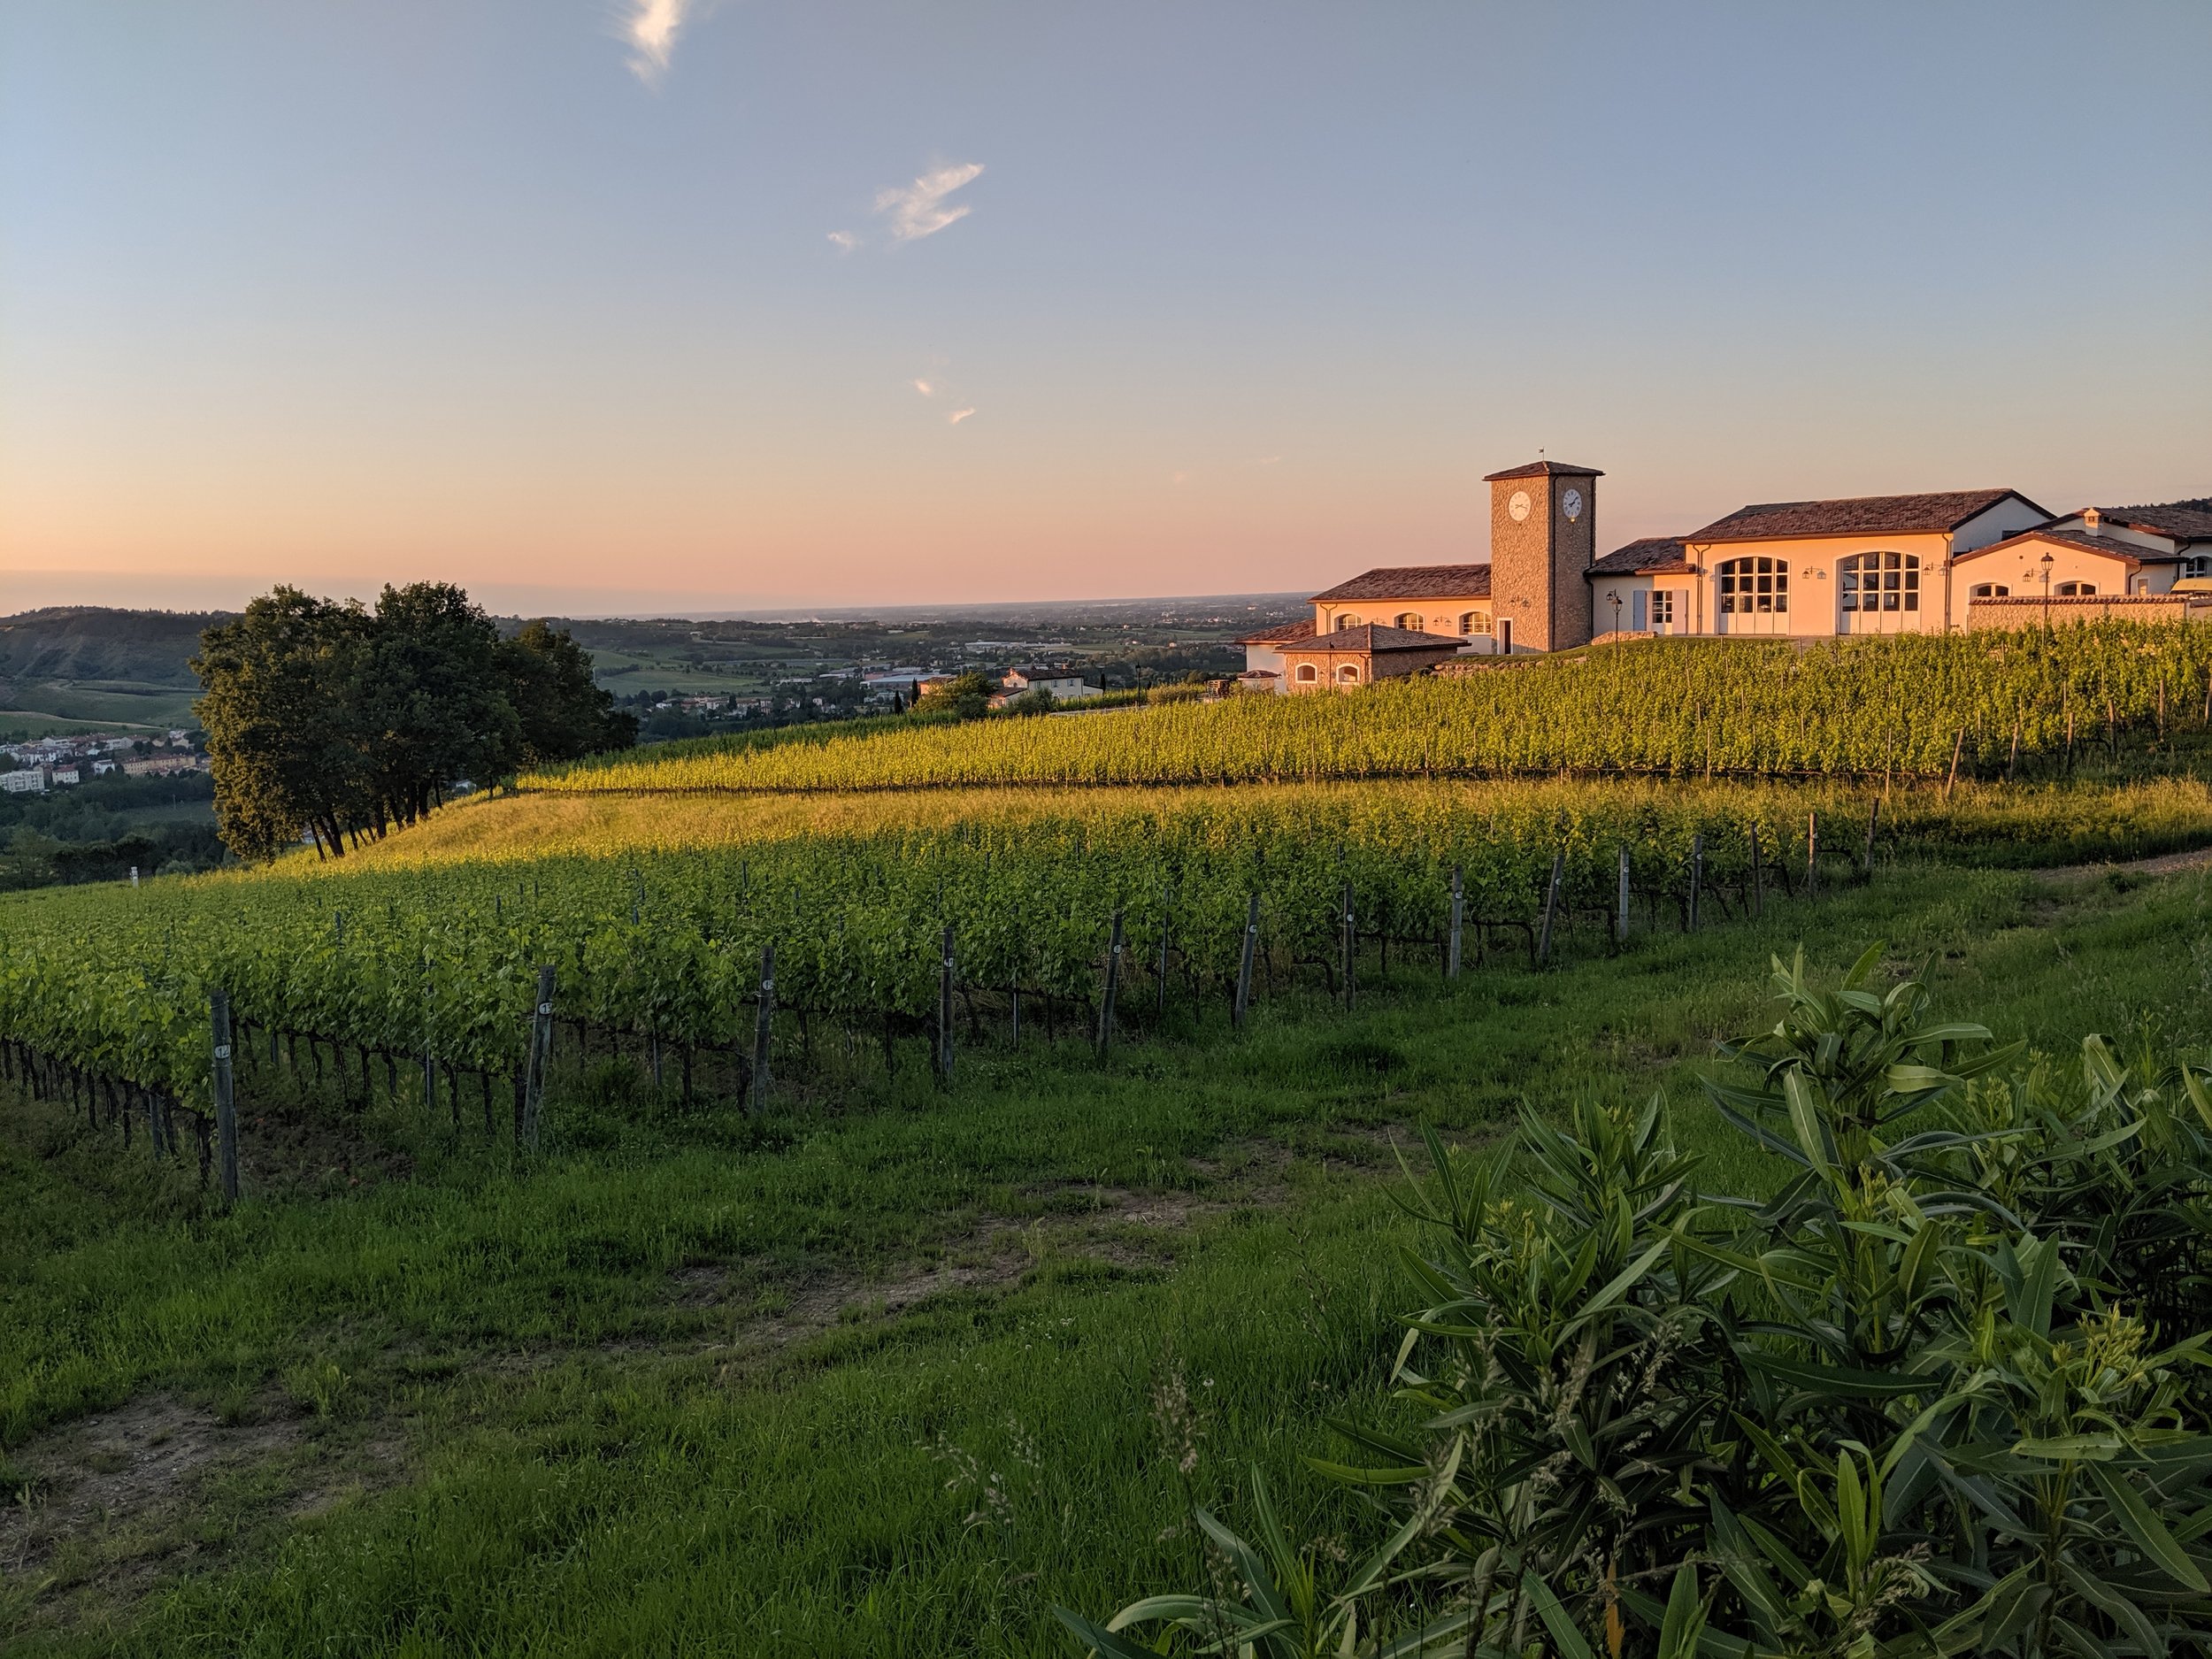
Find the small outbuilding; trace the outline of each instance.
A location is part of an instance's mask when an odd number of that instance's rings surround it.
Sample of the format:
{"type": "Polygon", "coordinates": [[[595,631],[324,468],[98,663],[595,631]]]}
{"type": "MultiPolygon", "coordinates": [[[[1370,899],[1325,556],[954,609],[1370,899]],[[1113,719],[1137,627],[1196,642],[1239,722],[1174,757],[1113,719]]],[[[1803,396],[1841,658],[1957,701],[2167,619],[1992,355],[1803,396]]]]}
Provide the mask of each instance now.
{"type": "Polygon", "coordinates": [[[1379,680],[1422,673],[1460,655],[1462,639],[1374,625],[1361,625],[1314,634],[1302,641],[1286,642],[1279,649],[1284,664],[1282,689],[1294,694],[1331,688],[1348,689],[1379,680]]]}

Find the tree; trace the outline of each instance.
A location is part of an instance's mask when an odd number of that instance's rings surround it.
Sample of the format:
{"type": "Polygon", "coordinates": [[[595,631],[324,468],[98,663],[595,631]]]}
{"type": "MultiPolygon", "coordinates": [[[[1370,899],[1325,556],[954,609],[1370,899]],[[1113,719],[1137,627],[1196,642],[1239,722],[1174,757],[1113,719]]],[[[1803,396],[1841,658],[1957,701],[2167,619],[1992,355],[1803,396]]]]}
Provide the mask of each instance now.
{"type": "Polygon", "coordinates": [[[960,674],[929,695],[926,705],[932,708],[949,709],[962,719],[979,718],[987,710],[989,698],[997,689],[996,683],[980,673],[972,672],[960,674]]]}
{"type": "Polygon", "coordinates": [[[227,844],[243,857],[266,857],[295,842],[303,826],[313,830],[320,850],[342,853],[340,816],[357,805],[365,756],[353,687],[370,649],[369,620],[357,604],[341,605],[285,586],[251,602],[242,617],[204,632],[201,652],[189,664],[206,688],[195,710],[207,732],[219,821],[227,844]]]}
{"type": "Polygon", "coordinates": [[[510,641],[460,588],[438,582],[384,588],[373,612],[282,588],[254,602],[239,619],[209,629],[191,665],[205,688],[196,711],[206,727],[223,839],[240,856],[273,856],[308,826],[326,856],[342,856],[347,837],[378,836],[426,815],[459,779],[494,780],[528,764],[571,758],[635,741],[635,717],[611,712],[610,697],[594,685],[589,658],[567,634],[535,622],[510,641]]]}
{"type": "Polygon", "coordinates": [[[521,755],[521,727],[500,664],[498,630],[490,618],[456,585],[427,582],[383,589],[374,613],[373,645],[361,691],[361,703],[373,759],[370,807],[379,823],[412,824],[434,807],[445,788],[457,780],[495,777],[514,770],[521,755]]]}
{"type": "Polygon", "coordinates": [[[499,662],[507,682],[507,694],[519,720],[521,764],[534,766],[574,759],[603,750],[633,747],[639,724],[635,714],[614,709],[614,697],[594,681],[590,657],[566,630],[557,630],[541,619],[528,623],[515,635],[500,642],[499,662]]]}

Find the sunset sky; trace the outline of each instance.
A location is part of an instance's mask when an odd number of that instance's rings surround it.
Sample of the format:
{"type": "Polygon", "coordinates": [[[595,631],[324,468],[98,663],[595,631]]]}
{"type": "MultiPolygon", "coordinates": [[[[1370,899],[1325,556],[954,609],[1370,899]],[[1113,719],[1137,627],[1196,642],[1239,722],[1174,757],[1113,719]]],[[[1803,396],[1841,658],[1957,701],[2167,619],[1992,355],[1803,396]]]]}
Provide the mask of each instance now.
{"type": "Polygon", "coordinates": [[[1295,4],[795,0],[0,1],[0,613],[51,603],[232,606],[279,580],[338,595],[431,575],[461,581],[497,610],[577,614],[1306,589],[1367,566],[1481,557],[1487,542],[1483,473],[1538,454],[1598,467],[1601,545],[1695,526],[1747,502],[2004,484],[2055,510],[2212,494],[2212,5],[1295,4]]]}

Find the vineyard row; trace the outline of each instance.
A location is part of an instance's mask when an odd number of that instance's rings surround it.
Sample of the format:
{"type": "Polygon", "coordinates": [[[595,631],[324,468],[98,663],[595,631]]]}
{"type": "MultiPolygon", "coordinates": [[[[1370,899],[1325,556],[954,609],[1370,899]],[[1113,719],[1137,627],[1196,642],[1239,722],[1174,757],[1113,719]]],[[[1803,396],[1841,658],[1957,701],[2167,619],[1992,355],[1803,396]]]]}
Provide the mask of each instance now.
{"type": "Polygon", "coordinates": [[[1204,785],[1353,778],[1597,774],[1998,778],[2064,773],[2087,746],[2212,727],[2212,627],[2109,622],[2047,631],[1879,636],[1830,641],[1653,640],[1564,657],[1506,662],[1461,675],[1387,680],[1348,695],[1243,696],[1111,713],[870,729],[854,735],[709,741],[587,761],[524,780],[525,789],[551,792],[834,791],[969,786],[1204,785]]]}
{"type": "MultiPolygon", "coordinates": [[[[1081,866],[1019,870],[963,867],[898,866],[902,891],[864,897],[872,872],[849,849],[840,872],[863,896],[832,919],[763,899],[747,907],[717,900],[701,860],[657,869],[677,892],[656,901],[641,870],[566,869],[557,895],[476,872],[407,910],[259,905],[247,949],[222,911],[159,902],[94,931],[97,967],[74,927],[69,943],[13,933],[0,981],[0,1030],[37,1092],[104,1103],[109,1123],[144,1122],[156,1152],[173,1151],[180,1120],[205,1144],[211,1121],[234,1183],[229,1088],[259,1088],[283,1072],[306,1085],[297,1045],[306,1043],[316,1085],[357,1110],[383,1099],[437,1112],[442,1088],[456,1130],[480,1113],[489,1133],[511,1104],[516,1137],[532,1139],[556,1025],[585,1063],[596,1047],[634,1052],[658,1087],[672,1057],[690,1098],[697,1068],[710,1092],[758,1108],[780,1068],[811,1062],[818,1024],[880,1044],[889,1069],[902,1039],[926,1041],[932,1067],[949,1076],[958,1045],[1079,1033],[1099,1048],[1214,1007],[1239,1023],[1254,1001],[1309,984],[1348,1005],[1368,973],[1425,959],[1448,979],[1502,948],[1542,966],[1573,933],[1619,946],[1632,930],[1757,909],[1767,895],[1845,879],[1871,862],[1872,839],[1821,854],[1816,818],[1790,848],[1754,825],[1691,828],[1686,848],[1555,842],[1548,859],[1496,857],[1484,879],[1390,864],[1375,846],[1279,849],[1274,864],[1240,867],[1236,890],[1129,892],[1125,860],[1106,857],[1118,884],[1081,866]],[[611,878],[629,887],[628,917],[583,902],[590,888],[603,903],[611,878]],[[1047,902],[1077,893],[1049,927],[1021,901],[1047,902]],[[862,934],[849,923],[867,914],[896,925],[862,934]]],[[[826,850],[793,847],[772,864],[780,879],[826,850]]],[[[723,877],[753,894],[750,860],[723,877]]]]}

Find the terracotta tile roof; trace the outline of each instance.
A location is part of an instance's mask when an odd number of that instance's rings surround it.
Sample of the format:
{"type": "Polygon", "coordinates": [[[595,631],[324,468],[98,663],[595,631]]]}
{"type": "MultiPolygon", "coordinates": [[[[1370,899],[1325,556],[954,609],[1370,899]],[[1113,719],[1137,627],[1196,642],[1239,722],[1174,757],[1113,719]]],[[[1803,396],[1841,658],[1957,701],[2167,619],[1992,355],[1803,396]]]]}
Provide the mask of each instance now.
{"type": "Polygon", "coordinates": [[[1316,626],[1310,618],[1263,630],[1239,638],[1233,642],[1240,645],[1278,645],[1297,641],[1312,637],[1316,626]]]}
{"type": "Polygon", "coordinates": [[[2162,535],[2191,540],[2212,539],[2212,496],[2167,503],[2100,510],[2101,518],[2162,535]]]}
{"type": "Polygon", "coordinates": [[[1691,543],[1783,538],[1948,532],[2007,498],[2016,498],[2048,518],[2045,510],[2009,489],[1991,489],[1803,502],[1764,503],[1747,506],[1684,538],[1691,543]]]}
{"type": "Polygon", "coordinates": [[[1366,625],[1325,634],[1317,634],[1313,640],[1294,648],[1301,650],[1341,654],[1363,654],[1446,648],[1457,649],[1466,641],[1454,636],[1439,635],[1382,626],[1366,625]]]}
{"type": "Polygon", "coordinates": [[[1683,539],[1662,537],[1640,540],[1619,548],[1594,561],[1586,573],[1588,577],[1613,576],[1644,573],[1687,572],[1689,566],[1683,551],[1683,539]]]}
{"type": "Polygon", "coordinates": [[[1483,481],[1499,481],[1555,475],[1582,477],[1596,477],[1604,475],[1600,470],[1544,460],[1540,460],[1486,475],[1483,481]]]}
{"type": "Polygon", "coordinates": [[[1491,565],[1486,564],[1378,568],[1368,571],[1312,597],[1316,601],[1452,598],[1486,598],[1491,595],[1491,565]]]}
{"type": "Polygon", "coordinates": [[[2046,541],[2114,557],[2131,570],[2145,563],[2177,563],[2181,556],[2167,555],[2138,544],[2095,535],[2085,532],[2040,528],[2027,531],[1955,557],[1955,563],[1982,557],[1993,553],[2014,551],[2025,544],[2046,541]]]}

